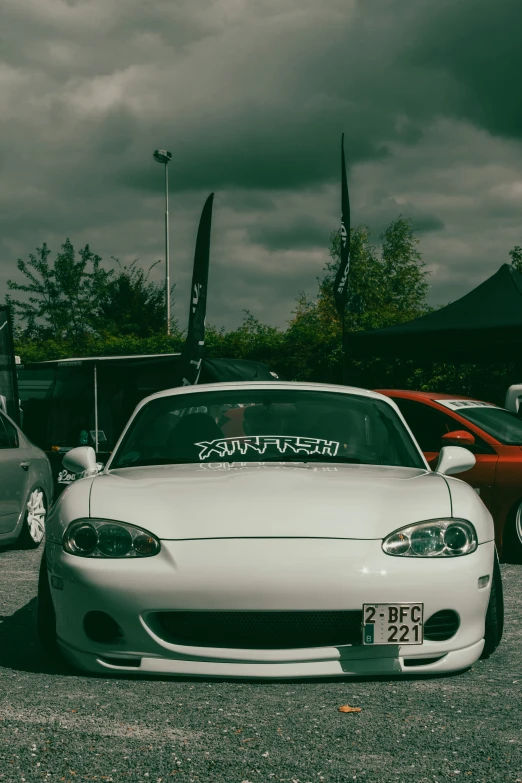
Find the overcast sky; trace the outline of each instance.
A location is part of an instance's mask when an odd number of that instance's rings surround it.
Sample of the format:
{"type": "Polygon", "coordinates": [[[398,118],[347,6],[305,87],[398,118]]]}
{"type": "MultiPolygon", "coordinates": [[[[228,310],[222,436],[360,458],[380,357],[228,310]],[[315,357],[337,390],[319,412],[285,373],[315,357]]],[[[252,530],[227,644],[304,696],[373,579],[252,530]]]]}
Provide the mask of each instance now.
{"type": "MultiPolygon", "coordinates": [[[[374,238],[399,214],[411,217],[421,240],[420,248],[431,272],[430,302],[437,305],[459,297],[509,261],[508,250],[522,242],[522,45],[522,3],[518,0],[173,0],[0,0],[0,299],[4,296],[7,278],[17,278],[16,261],[46,241],[55,252],[68,236],[78,249],[86,243],[109,263],[112,255],[129,262],[137,256],[145,267],[164,256],[163,170],[151,157],[155,148],[168,148],[174,155],[170,166],[171,280],[177,284],[175,313],[185,327],[195,238],[201,209],[208,192],[215,191],[207,320],[227,328],[239,325],[245,308],[265,322],[284,327],[300,289],[312,294],[328,256],[328,238],[340,221],[340,135],[344,131],[353,224],[368,224],[374,238]]],[[[157,266],[153,278],[159,280],[164,271],[157,266]]]]}

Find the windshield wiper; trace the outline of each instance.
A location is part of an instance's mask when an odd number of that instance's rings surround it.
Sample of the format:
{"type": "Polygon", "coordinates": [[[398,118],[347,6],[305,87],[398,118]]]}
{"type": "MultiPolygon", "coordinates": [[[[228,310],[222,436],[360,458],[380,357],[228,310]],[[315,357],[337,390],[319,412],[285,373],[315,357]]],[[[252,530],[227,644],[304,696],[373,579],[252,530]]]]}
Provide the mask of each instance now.
{"type": "Polygon", "coordinates": [[[173,464],[184,464],[197,463],[197,459],[189,459],[169,458],[165,457],[163,458],[137,459],[124,462],[123,461],[111,467],[114,469],[137,467],[157,466],[173,464]]]}
{"type": "MultiPolygon", "coordinates": [[[[260,461],[266,463],[297,462],[305,464],[326,462],[350,464],[362,464],[362,459],[343,456],[319,455],[317,459],[310,459],[310,456],[300,458],[293,454],[291,459],[272,459],[256,460],[226,459],[222,458],[209,460],[209,462],[226,462],[230,463],[241,462],[256,464],[260,461]]],[[[196,464],[203,465],[209,463],[204,460],[199,460],[195,458],[165,458],[154,458],[121,462],[113,466],[112,469],[117,469],[154,466],[185,464],[196,464]]]]}
{"type": "MultiPolygon", "coordinates": [[[[356,464],[362,464],[363,461],[359,458],[343,456],[321,455],[316,459],[306,459],[301,461],[308,463],[331,462],[335,463],[356,464]]],[[[374,464],[372,463],[363,463],[366,464],[374,464]]]]}

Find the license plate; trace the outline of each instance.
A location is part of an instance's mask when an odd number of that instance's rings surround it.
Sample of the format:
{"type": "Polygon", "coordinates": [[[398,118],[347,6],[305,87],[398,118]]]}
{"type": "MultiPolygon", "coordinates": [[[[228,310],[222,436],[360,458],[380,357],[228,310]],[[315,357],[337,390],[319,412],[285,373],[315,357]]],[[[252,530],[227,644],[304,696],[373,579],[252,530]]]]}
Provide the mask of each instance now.
{"type": "Polygon", "coordinates": [[[402,604],[363,604],[363,645],[418,645],[423,643],[423,604],[415,603],[406,603],[402,604]]]}

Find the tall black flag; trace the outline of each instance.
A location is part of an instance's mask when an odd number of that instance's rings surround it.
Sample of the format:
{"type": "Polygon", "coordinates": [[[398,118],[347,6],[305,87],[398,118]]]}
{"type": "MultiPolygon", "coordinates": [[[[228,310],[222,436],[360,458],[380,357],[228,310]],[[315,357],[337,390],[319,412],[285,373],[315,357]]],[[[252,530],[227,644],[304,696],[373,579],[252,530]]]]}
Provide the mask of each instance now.
{"type": "Polygon", "coordinates": [[[20,423],[20,417],[16,365],[13,342],[13,326],[12,315],[10,307],[6,305],[0,305],[0,409],[6,412],[16,423],[20,423]]]}
{"type": "Polygon", "coordinates": [[[344,321],[344,313],[346,305],[347,295],[347,284],[350,262],[350,208],[346,172],[344,149],[344,134],[342,134],[341,152],[342,174],[342,193],[341,226],[340,230],[341,234],[340,263],[336,276],[334,286],[334,297],[336,306],[344,321]]]}
{"type": "Polygon", "coordinates": [[[201,216],[197,235],[191,291],[191,298],[188,331],[182,354],[182,385],[192,385],[197,383],[200,373],[204,347],[206,310],[209,264],[210,243],[212,210],[214,194],[212,192],[206,200],[201,216]]]}

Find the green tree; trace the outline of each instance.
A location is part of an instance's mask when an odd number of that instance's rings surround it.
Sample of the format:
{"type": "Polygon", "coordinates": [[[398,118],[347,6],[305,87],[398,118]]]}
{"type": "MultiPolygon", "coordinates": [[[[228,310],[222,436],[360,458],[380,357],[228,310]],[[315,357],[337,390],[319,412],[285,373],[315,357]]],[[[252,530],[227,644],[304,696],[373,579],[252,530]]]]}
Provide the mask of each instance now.
{"type": "MultiPolygon", "coordinates": [[[[351,260],[348,281],[347,310],[346,318],[349,330],[380,328],[413,319],[427,312],[426,296],[429,287],[426,279],[427,273],[418,248],[419,240],[415,233],[410,220],[400,216],[386,228],[380,237],[381,247],[379,252],[370,242],[370,233],[367,227],[361,226],[351,231],[351,260]]],[[[328,272],[321,282],[321,297],[328,301],[330,310],[333,306],[333,283],[340,259],[340,236],[338,231],[331,236],[330,255],[333,260],[327,267],[328,272]]]]}
{"type": "MultiPolygon", "coordinates": [[[[426,296],[428,288],[424,266],[418,247],[418,240],[409,220],[399,217],[390,224],[382,236],[380,250],[371,244],[369,228],[361,226],[351,230],[350,271],[348,279],[346,321],[348,347],[350,332],[383,327],[412,319],[427,312],[426,296]]],[[[287,361],[293,378],[340,382],[342,357],[341,346],[341,321],[334,302],[333,285],[340,258],[340,235],[337,230],[331,235],[330,248],[331,261],[326,264],[324,277],[319,281],[318,296],[312,300],[301,294],[286,334],[287,361]]],[[[356,364],[358,375],[369,370],[376,362],[356,364]]]]}
{"type": "Polygon", "coordinates": [[[226,332],[224,328],[219,329],[211,325],[206,327],[205,342],[205,357],[214,358],[218,357],[244,359],[259,361],[267,364],[276,371],[281,370],[281,366],[284,359],[284,349],[285,335],[283,331],[277,328],[263,324],[248,311],[244,310],[243,322],[237,329],[226,332]]]}
{"type": "Polygon", "coordinates": [[[71,241],[67,238],[53,264],[49,259],[51,251],[45,242],[27,261],[18,258],[17,268],[27,278],[25,283],[8,280],[9,291],[23,292],[28,295],[26,299],[18,300],[8,297],[8,301],[14,306],[15,312],[25,324],[25,333],[28,338],[51,339],[67,339],[79,347],[85,342],[87,335],[93,331],[97,305],[113,272],[104,270],[101,265],[101,258],[90,250],[88,244],[76,254],[71,241]]]}
{"type": "Polygon", "coordinates": [[[384,301],[387,317],[391,323],[395,323],[407,321],[426,313],[428,309],[426,299],[429,286],[426,280],[427,272],[418,248],[419,240],[415,233],[410,219],[400,217],[391,223],[382,236],[382,244],[381,261],[383,270],[384,296],[384,301]]]}
{"type": "Polygon", "coordinates": [[[137,265],[137,259],[128,266],[122,265],[119,260],[113,257],[120,270],[109,279],[101,292],[100,300],[96,306],[96,325],[99,332],[110,335],[133,335],[139,338],[149,337],[165,329],[166,317],[165,291],[163,286],[149,281],[150,272],[160,261],[152,265],[147,272],[137,265]]]}
{"type": "Polygon", "coordinates": [[[522,272],[522,247],[517,245],[508,253],[511,258],[511,263],[514,269],[519,272],[522,272]]]}
{"type": "MultiPolygon", "coordinates": [[[[138,264],[137,258],[130,266],[123,265],[114,257],[119,269],[107,270],[102,265],[102,259],[87,245],[77,253],[68,237],[53,263],[50,249],[45,242],[27,261],[19,259],[17,265],[26,282],[8,281],[9,290],[26,294],[23,299],[7,298],[22,325],[18,327],[19,338],[37,343],[44,341],[56,347],[60,345],[71,354],[81,350],[85,354],[104,336],[109,343],[120,337],[149,338],[165,330],[165,297],[163,287],[150,281],[149,277],[153,264],[146,273],[138,264]]],[[[173,322],[170,329],[177,335],[177,324],[173,322]]]]}

